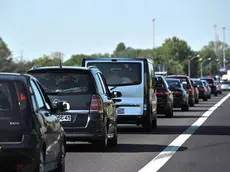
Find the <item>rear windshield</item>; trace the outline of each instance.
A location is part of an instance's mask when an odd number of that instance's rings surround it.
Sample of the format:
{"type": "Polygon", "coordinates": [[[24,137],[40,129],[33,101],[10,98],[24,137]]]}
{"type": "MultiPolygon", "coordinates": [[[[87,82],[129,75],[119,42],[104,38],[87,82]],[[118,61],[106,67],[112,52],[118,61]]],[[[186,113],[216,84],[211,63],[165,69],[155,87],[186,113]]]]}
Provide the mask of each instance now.
{"type": "Polygon", "coordinates": [[[122,62],[110,63],[112,62],[91,62],[86,65],[88,66],[96,66],[103,74],[109,86],[113,86],[132,85],[137,85],[141,83],[142,81],[141,63],[122,62]]]}
{"type": "Polygon", "coordinates": [[[18,82],[0,81],[0,119],[3,118],[10,118],[14,117],[18,119],[20,119],[20,111],[21,113],[21,114],[26,113],[27,109],[27,99],[25,93],[24,85],[22,83],[18,82]]]}
{"type": "Polygon", "coordinates": [[[177,88],[181,88],[181,84],[180,81],[176,80],[168,80],[166,79],[167,82],[169,86],[171,86],[177,88]]]}
{"type": "Polygon", "coordinates": [[[95,93],[95,89],[94,84],[92,77],[92,76],[89,71],[79,70],[67,70],[64,69],[60,70],[40,70],[27,72],[37,78],[46,93],[51,94],[91,94],[95,93]]]}
{"type": "Polygon", "coordinates": [[[228,81],[224,81],[220,84],[228,84],[226,85],[230,84],[230,82],[228,81]]]}
{"type": "Polygon", "coordinates": [[[191,87],[190,83],[187,78],[188,77],[178,77],[174,76],[176,77],[168,77],[171,78],[179,79],[183,85],[184,86],[186,86],[187,88],[187,86],[190,87],[191,87]]]}
{"type": "Polygon", "coordinates": [[[202,86],[203,85],[201,80],[193,80],[193,82],[197,85],[202,86]]]}
{"type": "Polygon", "coordinates": [[[215,80],[206,78],[202,80],[206,80],[209,84],[213,84],[215,82],[213,81],[215,80]]]}

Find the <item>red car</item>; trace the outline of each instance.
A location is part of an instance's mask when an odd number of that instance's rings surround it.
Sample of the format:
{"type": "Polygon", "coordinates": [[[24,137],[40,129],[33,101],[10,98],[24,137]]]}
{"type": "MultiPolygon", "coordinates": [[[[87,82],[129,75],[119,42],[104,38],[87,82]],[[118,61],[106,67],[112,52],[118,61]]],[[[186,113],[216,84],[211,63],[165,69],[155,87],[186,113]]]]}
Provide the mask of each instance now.
{"type": "Polygon", "coordinates": [[[191,78],[190,80],[194,89],[195,103],[198,104],[199,102],[199,89],[198,89],[196,84],[195,83],[191,78]]]}

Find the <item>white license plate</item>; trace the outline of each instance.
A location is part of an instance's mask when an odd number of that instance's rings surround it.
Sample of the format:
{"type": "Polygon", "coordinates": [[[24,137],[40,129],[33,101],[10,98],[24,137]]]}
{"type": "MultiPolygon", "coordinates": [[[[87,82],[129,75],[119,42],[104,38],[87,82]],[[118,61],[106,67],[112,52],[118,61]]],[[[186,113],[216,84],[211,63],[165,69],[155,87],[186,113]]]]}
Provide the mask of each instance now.
{"type": "Polygon", "coordinates": [[[125,113],[125,112],[124,108],[118,108],[117,111],[118,114],[121,115],[125,113]]]}
{"type": "Polygon", "coordinates": [[[63,122],[61,121],[71,121],[71,115],[57,115],[57,119],[58,117],[59,121],[63,122]]]}

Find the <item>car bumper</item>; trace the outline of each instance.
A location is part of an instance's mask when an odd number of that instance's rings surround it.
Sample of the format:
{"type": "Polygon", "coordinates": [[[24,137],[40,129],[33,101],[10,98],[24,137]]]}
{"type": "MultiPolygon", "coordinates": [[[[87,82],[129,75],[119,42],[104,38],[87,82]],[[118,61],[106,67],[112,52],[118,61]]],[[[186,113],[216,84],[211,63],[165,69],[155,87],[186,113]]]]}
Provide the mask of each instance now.
{"type": "Polygon", "coordinates": [[[174,97],[174,102],[173,100],[174,104],[173,103],[174,107],[175,108],[180,108],[184,105],[186,104],[186,103],[183,97],[174,97]]]}
{"type": "Polygon", "coordinates": [[[200,99],[205,98],[205,92],[204,91],[200,91],[199,94],[199,98],[202,98],[200,99]]]}
{"type": "Polygon", "coordinates": [[[24,138],[21,143],[14,143],[0,144],[0,161],[1,171],[8,171],[15,170],[19,168],[20,165],[24,171],[27,172],[27,171],[30,172],[34,170],[37,164],[38,160],[38,154],[39,146],[37,140],[34,136],[30,137],[28,136],[24,136],[24,138]]]}
{"type": "Polygon", "coordinates": [[[63,126],[64,130],[65,130],[66,136],[67,141],[89,141],[98,140],[103,138],[105,133],[105,124],[103,116],[103,114],[90,114],[88,118],[88,119],[87,123],[85,127],[68,127],[67,125],[63,126]]]}

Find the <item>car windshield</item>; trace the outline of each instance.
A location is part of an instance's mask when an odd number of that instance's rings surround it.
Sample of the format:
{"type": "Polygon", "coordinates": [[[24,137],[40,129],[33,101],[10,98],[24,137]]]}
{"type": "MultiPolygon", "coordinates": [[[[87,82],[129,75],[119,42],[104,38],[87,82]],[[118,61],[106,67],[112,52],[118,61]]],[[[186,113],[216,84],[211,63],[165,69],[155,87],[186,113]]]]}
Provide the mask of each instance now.
{"type": "Polygon", "coordinates": [[[179,79],[181,83],[182,83],[184,87],[189,87],[190,88],[189,82],[188,81],[186,77],[178,77],[174,76],[176,77],[168,77],[171,78],[179,79]]]}
{"type": "Polygon", "coordinates": [[[30,71],[29,73],[38,79],[38,80],[44,89],[48,94],[54,93],[67,94],[90,94],[94,92],[94,88],[91,75],[87,70],[87,72],[82,70],[68,70],[62,69],[64,70],[46,70],[30,71]]]}
{"type": "Polygon", "coordinates": [[[141,63],[137,62],[136,63],[126,62],[118,62],[114,63],[108,62],[95,62],[91,63],[88,63],[87,66],[96,66],[103,74],[107,82],[108,86],[112,86],[133,85],[137,85],[141,83],[142,82],[141,69],[141,63]]]}
{"type": "Polygon", "coordinates": [[[198,80],[193,80],[193,82],[197,85],[202,86],[202,84],[203,86],[202,81],[198,80]]]}
{"type": "Polygon", "coordinates": [[[174,80],[168,80],[166,79],[167,82],[170,87],[181,88],[181,85],[180,81],[174,80]]]}

